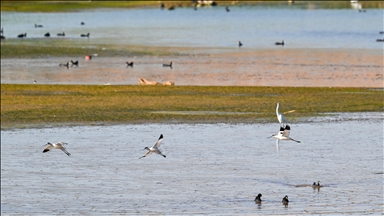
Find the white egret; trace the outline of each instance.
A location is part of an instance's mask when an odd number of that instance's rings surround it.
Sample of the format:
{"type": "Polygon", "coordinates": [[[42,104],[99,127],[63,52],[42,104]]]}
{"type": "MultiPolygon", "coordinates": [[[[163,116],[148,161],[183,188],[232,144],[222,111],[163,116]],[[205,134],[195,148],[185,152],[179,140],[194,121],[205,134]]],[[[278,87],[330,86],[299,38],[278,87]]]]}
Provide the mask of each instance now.
{"type": "Polygon", "coordinates": [[[281,126],[284,127],[284,124],[288,122],[287,121],[283,114],[279,112],[279,103],[278,101],[276,108],[276,112],[277,118],[281,126]]]}

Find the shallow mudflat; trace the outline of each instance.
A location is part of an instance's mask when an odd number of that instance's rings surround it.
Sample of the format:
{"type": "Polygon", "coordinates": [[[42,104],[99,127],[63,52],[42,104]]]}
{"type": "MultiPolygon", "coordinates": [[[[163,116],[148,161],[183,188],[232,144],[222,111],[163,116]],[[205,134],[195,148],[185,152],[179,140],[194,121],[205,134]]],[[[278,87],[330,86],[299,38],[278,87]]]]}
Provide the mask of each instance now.
{"type": "MultiPolygon", "coordinates": [[[[86,61],[84,56],[90,54],[85,52],[83,56],[42,58],[36,59],[1,59],[1,83],[25,84],[32,83],[36,80],[37,84],[121,84],[133,85],[138,84],[139,78],[160,82],[173,81],[176,85],[219,86],[274,86],[347,87],[383,87],[383,63],[381,50],[362,50],[352,49],[344,50],[322,49],[282,49],[260,50],[250,50],[244,49],[235,49],[219,50],[215,53],[207,54],[193,54],[193,50],[186,51],[174,49],[178,52],[186,52],[185,55],[120,57],[107,57],[99,56],[93,57],[91,61],[86,61]],[[80,62],[78,67],[59,67],[59,64],[63,64],[71,60],[80,62]],[[173,61],[173,69],[161,65],[173,61]],[[133,67],[127,67],[126,62],[134,62],[133,67]]],[[[205,51],[196,49],[197,53],[205,51]]]]}
{"type": "Polygon", "coordinates": [[[267,124],[154,124],[105,126],[90,126],[13,130],[1,131],[2,140],[1,145],[1,214],[8,214],[149,214],[239,214],[243,215],[260,214],[381,214],[383,207],[383,153],[383,117],[382,113],[356,113],[309,119],[305,122],[291,124],[291,136],[302,143],[281,142],[278,150],[275,144],[275,140],[267,137],[277,132],[279,125],[275,123],[267,124]],[[154,155],[139,159],[146,151],[143,148],[154,144],[160,134],[164,134],[164,142],[161,147],[166,158],[154,155]],[[67,149],[72,155],[68,157],[58,149],[42,154],[43,145],[47,142],[68,141],[67,149]],[[320,180],[324,187],[319,190],[314,190],[310,187],[295,187],[299,185],[308,185],[320,180]],[[264,202],[260,205],[255,204],[253,200],[258,193],[262,193],[264,202]],[[285,195],[289,196],[290,202],[287,208],[280,201],[285,195]]]}

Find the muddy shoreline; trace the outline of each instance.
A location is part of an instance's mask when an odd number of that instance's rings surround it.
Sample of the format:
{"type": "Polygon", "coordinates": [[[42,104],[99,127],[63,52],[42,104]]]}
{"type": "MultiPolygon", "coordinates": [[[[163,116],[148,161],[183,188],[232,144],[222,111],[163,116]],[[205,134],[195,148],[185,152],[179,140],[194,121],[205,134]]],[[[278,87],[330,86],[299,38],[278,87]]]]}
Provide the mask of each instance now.
{"type": "Polygon", "coordinates": [[[326,49],[289,49],[251,50],[243,49],[223,50],[179,49],[173,48],[172,51],[177,51],[183,55],[158,56],[110,57],[94,55],[91,61],[86,61],[84,56],[42,58],[36,59],[1,59],[1,83],[22,84],[34,83],[34,79],[39,84],[86,84],[137,85],[139,78],[160,82],[173,81],[177,85],[216,86],[265,86],[316,87],[360,87],[383,88],[383,55],[382,50],[364,50],[350,49],[346,50],[326,49]],[[59,63],[65,63],[70,60],[79,61],[79,67],[59,67],[59,63]],[[173,69],[161,66],[173,61],[173,69]],[[126,62],[134,62],[134,67],[127,67],[126,62]]]}

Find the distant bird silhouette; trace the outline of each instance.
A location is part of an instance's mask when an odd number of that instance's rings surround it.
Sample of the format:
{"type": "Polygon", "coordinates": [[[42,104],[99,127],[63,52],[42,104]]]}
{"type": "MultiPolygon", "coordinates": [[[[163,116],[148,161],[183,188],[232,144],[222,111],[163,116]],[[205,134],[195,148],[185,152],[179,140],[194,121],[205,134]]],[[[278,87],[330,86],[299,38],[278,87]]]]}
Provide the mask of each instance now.
{"type": "Polygon", "coordinates": [[[281,42],[276,42],[275,45],[280,45],[284,46],[284,40],[281,42]]]}
{"type": "Polygon", "coordinates": [[[128,63],[130,62],[126,62],[128,68],[129,67],[133,67],[133,62],[128,63]]]}
{"type": "Polygon", "coordinates": [[[262,200],[261,201],[262,194],[259,193],[255,198],[255,200],[254,200],[257,204],[261,204],[262,200]]]}
{"type": "Polygon", "coordinates": [[[74,66],[78,67],[78,63],[80,63],[78,61],[74,62],[75,61],[71,60],[71,66],[74,66]]]}
{"type": "Polygon", "coordinates": [[[34,84],[38,83],[37,82],[34,78],[34,84]]]}
{"type": "Polygon", "coordinates": [[[160,6],[161,9],[163,10],[165,7],[164,3],[161,3],[160,6]]]}
{"type": "Polygon", "coordinates": [[[80,23],[81,25],[85,25],[85,23],[83,22],[80,23]]]}
{"type": "Polygon", "coordinates": [[[380,31],[379,34],[384,34],[384,31],[380,31]]]}
{"type": "Polygon", "coordinates": [[[89,38],[90,37],[90,33],[86,33],[88,34],[81,34],[81,37],[88,37],[89,38]]]}
{"type": "Polygon", "coordinates": [[[242,45],[241,41],[238,41],[238,47],[240,48],[243,44],[242,45]]]}
{"type": "Polygon", "coordinates": [[[57,36],[63,36],[64,38],[65,34],[64,32],[62,33],[58,33],[57,36]]]}
{"type": "Polygon", "coordinates": [[[175,6],[171,6],[167,8],[169,9],[167,10],[174,10],[175,8],[175,6]]]}
{"type": "Polygon", "coordinates": [[[226,8],[227,13],[228,12],[230,12],[230,10],[228,6],[226,8]]]}
{"type": "Polygon", "coordinates": [[[324,186],[320,185],[320,181],[319,180],[318,183],[314,182],[312,186],[313,189],[319,189],[324,186]]]}
{"type": "Polygon", "coordinates": [[[163,67],[170,67],[172,70],[172,66],[173,62],[170,62],[170,64],[163,64],[163,67]]]}
{"type": "Polygon", "coordinates": [[[43,35],[46,37],[50,37],[50,33],[48,32],[45,34],[43,35]]]}
{"type": "Polygon", "coordinates": [[[90,55],[86,55],[85,58],[86,61],[88,61],[92,59],[92,56],[90,55]]]}
{"type": "Polygon", "coordinates": [[[289,202],[287,194],[282,200],[282,203],[286,206],[287,206],[289,202]]]}
{"type": "Polygon", "coordinates": [[[27,37],[27,33],[23,33],[25,34],[20,34],[16,37],[21,38],[27,37]]]}
{"type": "Polygon", "coordinates": [[[380,42],[384,42],[384,39],[378,39],[375,41],[380,42]]]}
{"type": "Polygon", "coordinates": [[[364,9],[360,9],[357,11],[362,12],[366,12],[366,10],[364,9]]]}
{"type": "Polygon", "coordinates": [[[35,24],[35,28],[42,28],[44,26],[42,25],[35,24]]]}
{"type": "Polygon", "coordinates": [[[68,70],[69,68],[69,62],[65,63],[67,64],[62,64],[62,63],[58,65],[61,67],[67,67],[68,70]]]}

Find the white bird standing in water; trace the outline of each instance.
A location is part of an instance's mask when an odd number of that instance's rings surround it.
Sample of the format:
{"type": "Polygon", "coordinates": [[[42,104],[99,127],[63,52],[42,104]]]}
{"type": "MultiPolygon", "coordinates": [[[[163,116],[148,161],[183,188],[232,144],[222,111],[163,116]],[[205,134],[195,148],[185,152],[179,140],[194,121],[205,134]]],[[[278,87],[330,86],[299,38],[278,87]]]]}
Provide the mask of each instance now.
{"type": "Polygon", "coordinates": [[[66,149],[62,146],[67,144],[68,143],[60,142],[53,144],[49,142],[46,144],[46,148],[43,151],[43,153],[50,151],[50,149],[54,148],[55,149],[59,149],[61,150],[69,156],[71,155],[70,153],[66,151],[66,149]]]}
{"type": "Polygon", "coordinates": [[[279,103],[278,101],[276,108],[276,112],[277,118],[282,128],[283,126],[284,128],[284,124],[288,122],[287,121],[283,114],[282,115],[279,111],[279,103]]]}
{"type": "Polygon", "coordinates": [[[158,149],[163,139],[163,136],[162,133],[157,141],[151,148],[145,147],[144,150],[148,150],[148,152],[146,154],[139,158],[140,159],[147,156],[148,155],[152,153],[155,153],[160,155],[164,157],[165,158],[166,156],[162,154],[160,150],[158,149]]]}

